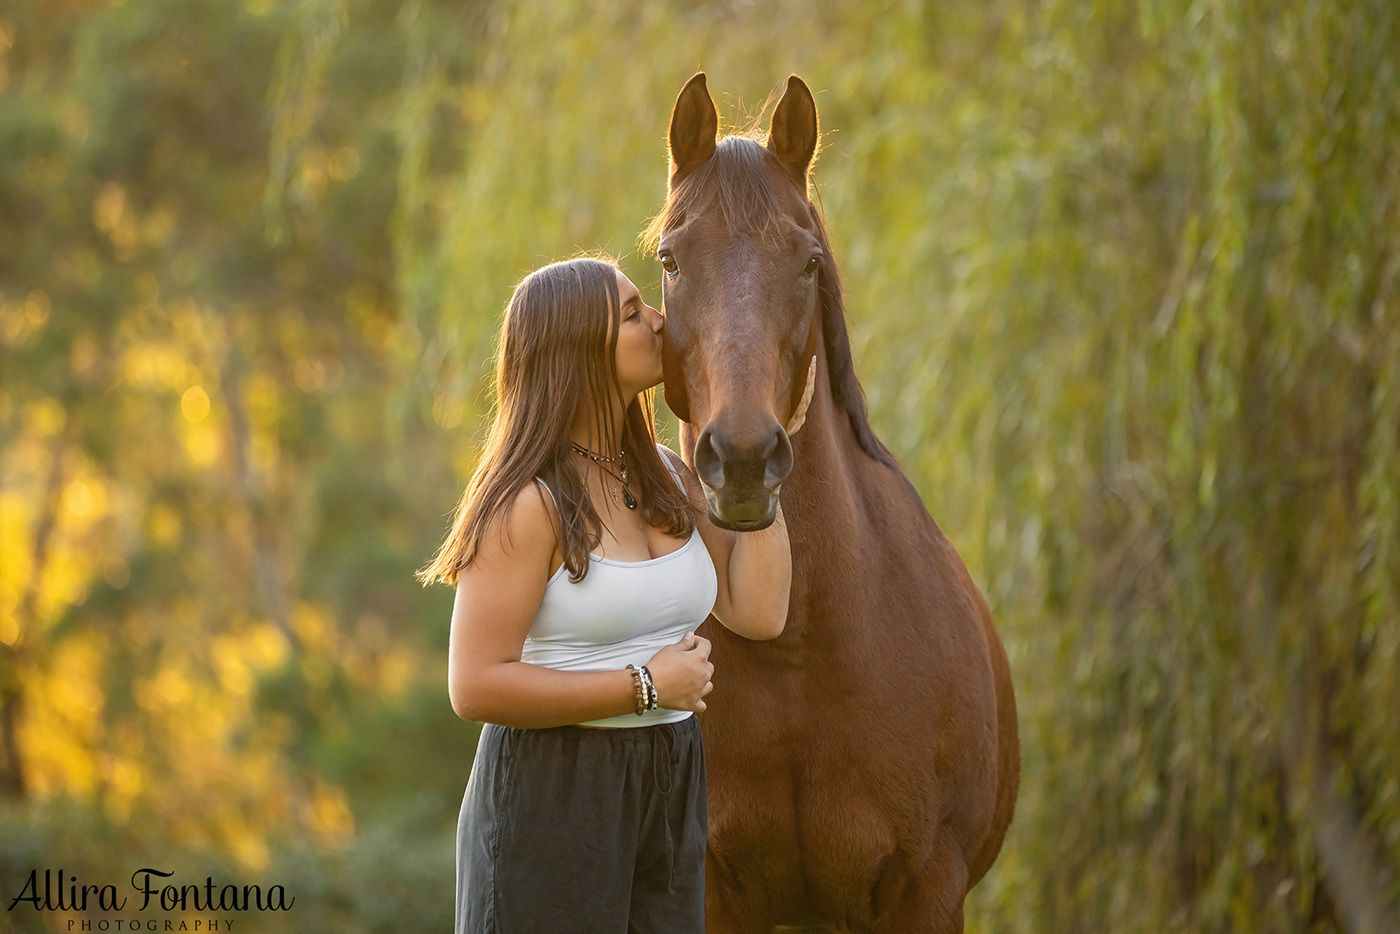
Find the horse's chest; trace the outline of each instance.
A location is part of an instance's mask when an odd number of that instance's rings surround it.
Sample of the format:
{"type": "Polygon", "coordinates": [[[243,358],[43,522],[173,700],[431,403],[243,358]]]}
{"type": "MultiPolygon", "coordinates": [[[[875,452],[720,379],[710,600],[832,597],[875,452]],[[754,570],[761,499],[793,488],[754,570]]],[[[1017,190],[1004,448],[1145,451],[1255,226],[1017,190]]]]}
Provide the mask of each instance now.
{"type": "Polygon", "coordinates": [[[710,783],[709,848],[722,882],[734,888],[761,892],[774,917],[801,918],[816,910],[832,917],[847,917],[849,905],[862,909],[870,904],[870,888],[896,852],[899,865],[918,864],[941,809],[936,782],[918,781],[896,790],[889,784],[890,774],[872,758],[853,762],[849,749],[820,743],[809,746],[806,755],[777,756],[754,748],[746,781],[710,783]]]}
{"type": "Polygon", "coordinates": [[[990,729],[993,711],[976,690],[946,686],[937,690],[898,691],[899,678],[877,664],[866,669],[829,665],[823,670],[775,665],[750,681],[748,672],[731,671],[732,680],[749,685],[747,691],[714,692],[715,702],[703,717],[709,777],[710,834],[712,850],[743,859],[750,869],[778,883],[794,874],[829,891],[864,875],[852,867],[873,867],[896,851],[924,850],[962,787],[979,785],[996,752],[990,729]]]}

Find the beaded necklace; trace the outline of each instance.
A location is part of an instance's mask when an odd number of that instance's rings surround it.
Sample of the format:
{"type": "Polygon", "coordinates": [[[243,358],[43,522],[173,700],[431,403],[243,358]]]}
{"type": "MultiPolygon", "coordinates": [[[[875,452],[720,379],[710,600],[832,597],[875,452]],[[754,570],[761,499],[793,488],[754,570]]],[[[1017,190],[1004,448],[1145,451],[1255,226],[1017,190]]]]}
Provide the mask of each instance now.
{"type": "MultiPolygon", "coordinates": [[[[575,453],[589,458],[604,472],[622,484],[621,501],[629,509],[635,509],[637,505],[636,499],[631,493],[629,487],[630,480],[625,463],[625,449],[621,449],[616,457],[606,457],[581,446],[576,442],[570,440],[571,447],[575,453]],[[615,472],[606,465],[615,463],[619,465],[620,474],[615,472]]],[[[619,504],[619,489],[615,486],[609,486],[614,503],[619,504]]]]}

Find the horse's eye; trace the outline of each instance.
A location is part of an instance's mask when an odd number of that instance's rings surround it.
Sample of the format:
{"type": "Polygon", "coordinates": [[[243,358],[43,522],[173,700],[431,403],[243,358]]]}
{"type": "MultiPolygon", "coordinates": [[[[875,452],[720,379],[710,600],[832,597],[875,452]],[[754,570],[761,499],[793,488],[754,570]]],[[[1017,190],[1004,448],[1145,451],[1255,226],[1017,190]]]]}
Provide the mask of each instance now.
{"type": "Polygon", "coordinates": [[[817,273],[820,264],[819,257],[813,256],[808,261],[803,271],[802,276],[809,279],[817,273]]]}
{"type": "Polygon", "coordinates": [[[679,268],[673,256],[668,252],[662,252],[659,256],[663,269],[668,277],[673,277],[678,273],[679,268]]]}

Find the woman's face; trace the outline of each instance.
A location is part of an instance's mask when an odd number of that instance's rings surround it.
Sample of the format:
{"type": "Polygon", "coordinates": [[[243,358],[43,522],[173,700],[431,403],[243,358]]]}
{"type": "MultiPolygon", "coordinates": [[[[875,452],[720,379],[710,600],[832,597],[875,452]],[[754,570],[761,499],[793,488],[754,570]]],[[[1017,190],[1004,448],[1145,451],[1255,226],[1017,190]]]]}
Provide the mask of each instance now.
{"type": "Polygon", "coordinates": [[[617,280],[620,304],[620,329],[617,337],[615,362],[624,403],[629,403],[637,394],[660,383],[663,377],[661,332],[664,325],[664,317],[643,301],[637,288],[622,272],[617,271],[617,280]]]}

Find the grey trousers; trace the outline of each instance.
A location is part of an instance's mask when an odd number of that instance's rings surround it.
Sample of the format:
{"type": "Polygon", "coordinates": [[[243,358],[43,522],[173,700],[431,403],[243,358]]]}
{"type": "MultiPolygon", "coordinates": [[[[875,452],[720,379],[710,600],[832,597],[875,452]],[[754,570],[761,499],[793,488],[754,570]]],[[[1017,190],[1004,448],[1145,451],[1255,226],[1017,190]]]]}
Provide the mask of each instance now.
{"type": "Polygon", "coordinates": [[[701,732],[693,715],[679,722],[634,728],[592,729],[570,726],[538,730],[484,725],[461,809],[457,833],[456,934],[702,934],[704,926],[704,859],[707,833],[706,778],[701,732]]]}

